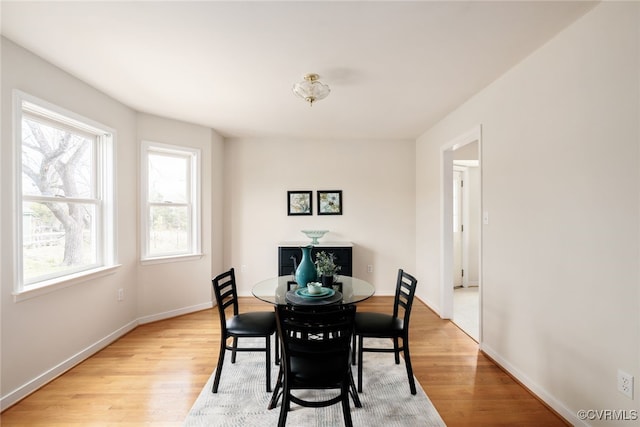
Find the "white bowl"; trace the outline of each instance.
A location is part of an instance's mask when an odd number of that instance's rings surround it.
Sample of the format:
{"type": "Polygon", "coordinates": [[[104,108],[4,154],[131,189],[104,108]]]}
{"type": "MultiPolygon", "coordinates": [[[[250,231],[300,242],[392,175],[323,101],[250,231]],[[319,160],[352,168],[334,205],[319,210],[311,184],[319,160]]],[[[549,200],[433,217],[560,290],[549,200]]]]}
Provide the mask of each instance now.
{"type": "Polygon", "coordinates": [[[307,289],[308,293],[313,295],[321,293],[322,289],[322,284],[319,282],[309,282],[307,285],[307,289]]]}
{"type": "Polygon", "coordinates": [[[308,237],[312,239],[311,245],[312,244],[317,244],[319,243],[318,239],[323,237],[325,234],[329,232],[329,230],[302,230],[303,233],[308,237]]]}

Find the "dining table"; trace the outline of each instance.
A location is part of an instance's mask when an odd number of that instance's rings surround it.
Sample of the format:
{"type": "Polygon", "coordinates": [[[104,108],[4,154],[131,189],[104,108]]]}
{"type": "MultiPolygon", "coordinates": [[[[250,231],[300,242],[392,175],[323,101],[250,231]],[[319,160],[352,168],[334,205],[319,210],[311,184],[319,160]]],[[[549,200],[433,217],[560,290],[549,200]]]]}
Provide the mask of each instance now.
{"type": "MultiPolygon", "coordinates": [[[[349,276],[339,276],[337,280],[320,294],[314,295],[308,294],[306,286],[299,286],[291,275],[268,278],[253,285],[252,292],[255,297],[265,302],[277,305],[289,304],[310,307],[332,306],[354,304],[366,300],[374,294],[375,290],[374,286],[365,280],[349,276]]],[[[283,371],[281,366],[271,399],[267,409],[273,409],[277,404],[279,393],[282,383],[283,371]]],[[[362,406],[352,377],[350,388],[350,393],[357,408],[362,406]]]]}
{"type": "Polygon", "coordinates": [[[333,284],[330,288],[324,288],[321,294],[310,294],[307,290],[306,286],[300,287],[293,279],[291,275],[286,275],[265,279],[255,284],[252,289],[253,295],[262,301],[276,305],[286,304],[316,306],[338,304],[342,305],[353,304],[366,300],[374,294],[375,290],[374,286],[365,280],[349,276],[340,276],[333,284]]]}

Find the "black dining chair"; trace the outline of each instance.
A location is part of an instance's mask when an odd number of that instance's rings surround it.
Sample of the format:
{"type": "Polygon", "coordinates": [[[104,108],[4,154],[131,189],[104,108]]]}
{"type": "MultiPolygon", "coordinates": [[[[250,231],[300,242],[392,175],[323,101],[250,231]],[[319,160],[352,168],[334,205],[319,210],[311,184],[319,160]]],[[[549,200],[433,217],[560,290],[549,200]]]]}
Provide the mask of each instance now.
{"type": "MultiPolygon", "coordinates": [[[[271,393],[271,347],[270,340],[272,335],[277,332],[275,313],[266,311],[243,313],[239,313],[239,309],[234,268],[230,270],[220,274],[212,279],[213,287],[220,319],[221,331],[219,357],[212,392],[217,393],[224,361],[225,351],[229,349],[232,353],[231,362],[236,363],[236,352],[266,352],[266,391],[271,393]],[[265,347],[238,347],[238,338],[265,337],[265,347]],[[228,344],[228,339],[232,339],[232,345],[228,344]]],[[[278,363],[279,353],[276,335],[276,363],[278,363]]]]}
{"type": "MultiPolygon", "coordinates": [[[[349,403],[350,390],[353,383],[350,364],[351,340],[354,326],[355,306],[351,305],[317,310],[307,310],[288,305],[279,305],[276,309],[277,326],[282,346],[281,372],[283,373],[282,382],[282,401],[278,425],[280,427],[285,426],[288,412],[292,402],[305,407],[326,407],[341,402],[345,426],[352,426],[352,421],[349,403]],[[295,396],[292,391],[301,389],[338,389],[339,393],[335,396],[321,401],[305,400],[295,396]]],[[[268,409],[275,406],[273,400],[268,409]]],[[[277,402],[278,397],[274,396],[277,402]]]]}
{"type": "Polygon", "coordinates": [[[417,283],[417,279],[399,268],[397,278],[393,310],[392,315],[372,312],[358,312],[355,317],[355,327],[353,343],[355,352],[355,344],[357,336],[358,374],[358,392],[362,392],[363,366],[363,352],[372,352],[395,353],[395,364],[400,364],[399,355],[403,353],[411,394],[416,395],[416,389],[410,357],[409,344],[409,321],[417,283]],[[389,338],[393,340],[393,348],[387,347],[364,347],[364,338],[389,338]],[[402,346],[399,345],[399,339],[402,339],[402,346]]]}

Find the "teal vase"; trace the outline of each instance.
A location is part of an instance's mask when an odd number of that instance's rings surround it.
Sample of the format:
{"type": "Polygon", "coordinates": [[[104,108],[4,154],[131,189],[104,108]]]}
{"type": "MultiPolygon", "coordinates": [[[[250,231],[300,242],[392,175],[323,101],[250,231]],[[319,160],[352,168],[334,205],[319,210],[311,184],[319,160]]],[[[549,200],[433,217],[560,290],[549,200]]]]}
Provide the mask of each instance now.
{"type": "Polygon", "coordinates": [[[317,280],[317,274],[315,266],[311,258],[311,251],[314,247],[311,245],[305,247],[301,247],[302,253],[302,258],[296,270],[295,275],[295,279],[297,283],[301,287],[307,286],[307,283],[312,282],[317,280]]]}

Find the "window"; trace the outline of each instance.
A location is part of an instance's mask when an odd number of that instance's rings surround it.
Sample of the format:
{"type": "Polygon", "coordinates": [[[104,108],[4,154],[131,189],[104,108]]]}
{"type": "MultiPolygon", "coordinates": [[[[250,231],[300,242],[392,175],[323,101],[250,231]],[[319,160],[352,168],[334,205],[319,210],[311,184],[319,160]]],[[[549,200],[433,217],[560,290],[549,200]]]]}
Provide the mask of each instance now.
{"type": "Polygon", "coordinates": [[[16,91],[16,149],[18,176],[16,193],[19,199],[17,204],[18,278],[16,288],[17,294],[57,284],[63,281],[101,271],[115,265],[114,216],[113,132],[101,125],[21,92],[16,91]]]}
{"type": "Polygon", "coordinates": [[[200,150],[144,141],[142,145],[142,197],[143,205],[141,222],[143,226],[142,247],[142,260],[151,260],[200,255],[200,218],[199,214],[200,162],[200,150]]]}

